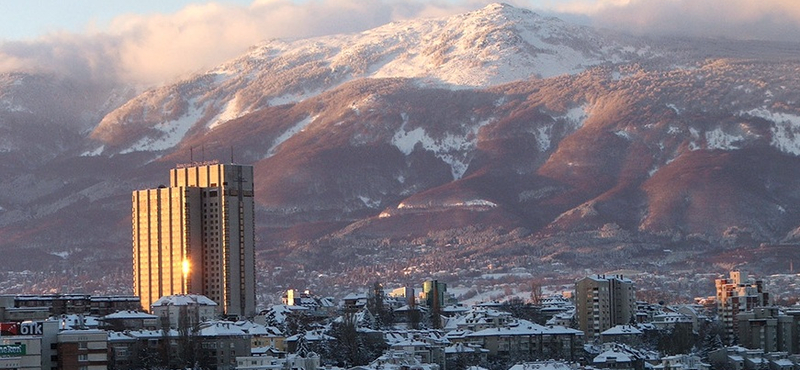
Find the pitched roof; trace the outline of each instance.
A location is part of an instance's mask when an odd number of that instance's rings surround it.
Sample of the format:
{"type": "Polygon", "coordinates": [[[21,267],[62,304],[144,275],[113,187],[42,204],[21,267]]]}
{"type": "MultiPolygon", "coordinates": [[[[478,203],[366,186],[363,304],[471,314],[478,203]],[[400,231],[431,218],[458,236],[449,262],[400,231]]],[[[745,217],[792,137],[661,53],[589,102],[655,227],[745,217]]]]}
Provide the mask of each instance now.
{"type": "Polygon", "coordinates": [[[175,295],[165,296],[160,298],[152,304],[153,307],[174,305],[175,306],[203,305],[208,306],[217,306],[217,303],[203,295],[189,294],[184,295],[175,295]]]}

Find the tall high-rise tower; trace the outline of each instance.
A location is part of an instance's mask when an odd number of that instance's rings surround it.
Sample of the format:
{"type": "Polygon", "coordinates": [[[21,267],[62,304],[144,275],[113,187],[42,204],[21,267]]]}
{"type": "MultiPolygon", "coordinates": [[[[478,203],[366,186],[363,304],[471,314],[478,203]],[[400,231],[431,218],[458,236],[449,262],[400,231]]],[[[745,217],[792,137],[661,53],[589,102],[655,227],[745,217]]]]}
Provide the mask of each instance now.
{"type": "Polygon", "coordinates": [[[198,165],[180,166],[170,171],[170,187],[134,191],[132,198],[132,235],[133,245],[134,291],[141,299],[143,307],[147,308],[160,297],[177,294],[202,294],[216,302],[221,312],[228,315],[251,316],[255,315],[255,279],[254,254],[255,234],[252,166],[210,163],[198,165]]]}
{"type": "Polygon", "coordinates": [[[608,276],[602,275],[591,275],[575,282],[575,300],[576,314],[580,330],[584,332],[587,338],[600,336],[600,333],[617,325],[629,324],[635,316],[636,311],[635,296],[635,287],[632,281],[619,275],[608,276]]]}
{"type": "Polygon", "coordinates": [[[725,336],[723,339],[727,343],[736,344],[736,336],[739,330],[736,317],[741,312],[751,311],[757,307],[765,307],[771,304],[769,293],[764,290],[764,284],[762,280],[750,281],[746,280],[748,275],[739,271],[730,271],[728,280],[724,278],[715,280],[716,294],[718,314],[725,330],[725,336]]]}

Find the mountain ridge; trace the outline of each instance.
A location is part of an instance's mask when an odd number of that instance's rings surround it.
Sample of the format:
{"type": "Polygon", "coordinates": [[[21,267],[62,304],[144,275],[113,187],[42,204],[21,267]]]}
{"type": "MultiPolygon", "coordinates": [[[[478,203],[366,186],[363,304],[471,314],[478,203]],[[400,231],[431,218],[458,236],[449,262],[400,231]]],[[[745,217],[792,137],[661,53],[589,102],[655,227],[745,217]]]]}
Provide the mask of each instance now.
{"type": "MultiPolygon", "coordinates": [[[[479,266],[481,257],[498,264],[559,265],[581,268],[603,268],[614,265],[646,267],[666,249],[677,251],[669,263],[693,265],[691,259],[712,261],[715,255],[749,250],[761,243],[795,243],[800,235],[800,183],[796,176],[800,152],[800,59],[788,57],[800,44],[757,44],[727,40],[643,39],[580,27],[507,5],[495,5],[453,17],[392,23],[363,33],[298,40],[270,40],[209,71],[123,99],[131,91],[112,86],[86,92],[87,100],[74,111],[64,110],[69,130],[46,136],[59,121],[46,119],[50,108],[69,105],[70,94],[41,95],[37,111],[19,113],[13,78],[0,79],[0,128],[27,120],[42,128],[18,141],[22,144],[1,153],[6,159],[0,184],[0,248],[18,254],[36,254],[56,269],[89,269],[100,260],[111,261],[122,277],[129,268],[130,192],[166,183],[168,169],[178,163],[219,159],[254,165],[258,220],[259,262],[266,272],[285,264],[358,279],[352,273],[368,264],[385,265],[394,280],[411,269],[421,277],[457,259],[479,266]],[[41,150],[49,140],[63,146],[57,153],[41,150]],[[557,73],[548,67],[543,61],[567,61],[557,73]],[[86,118],[105,113],[101,120],[86,118]]],[[[262,283],[287,284],[262,275],[262,283]]]]}
{"type": "Polygon", "coordinates": [[[548,77],[564,73],[574,73],[609,60],[626,61],[625,55],[641,58],[652,53],[591,32],[589,28],[573,26],[554,18],[543,18],[530,11],[501,4],[492,4],[480,10],[453,17],[397,22],[358,34],[328,36],[292,41],[272,40],[258,46],[243,56],[180,83],[146,92],[103,119],[91,136],[107,145],[122,145],[120,137],[135,135],[138,141],[129,138],[123,139],[130,147],[121,151],[163,150],[172,148],[180,138],[191,132],[201,133],[258,108],[295,102],[358,78],[416,78],[423,85],[463,88],[497,85],[537,75],[548,77]]]}

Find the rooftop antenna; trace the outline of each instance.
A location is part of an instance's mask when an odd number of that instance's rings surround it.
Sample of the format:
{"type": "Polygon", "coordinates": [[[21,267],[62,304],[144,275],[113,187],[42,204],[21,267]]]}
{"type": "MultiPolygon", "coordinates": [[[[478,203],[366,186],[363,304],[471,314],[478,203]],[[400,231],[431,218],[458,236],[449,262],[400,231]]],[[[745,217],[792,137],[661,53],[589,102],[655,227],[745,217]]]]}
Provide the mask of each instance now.
{"type": "Polygon", "coordinates": [[[193,162],[193,147],[190,147],[190,163],[193,162]]]}
{"type": "Polygon", "coordinates": [[[233,150],[233,146],[231,146],[230,149],[230,160],[231,164],[234,164],[234,157],[233,150]]]}
{"type": "Polygon", "coordinates": [[[202,161],[205,162],[205,148],[204,144],[201,146],[202,150],[202,161]]]}

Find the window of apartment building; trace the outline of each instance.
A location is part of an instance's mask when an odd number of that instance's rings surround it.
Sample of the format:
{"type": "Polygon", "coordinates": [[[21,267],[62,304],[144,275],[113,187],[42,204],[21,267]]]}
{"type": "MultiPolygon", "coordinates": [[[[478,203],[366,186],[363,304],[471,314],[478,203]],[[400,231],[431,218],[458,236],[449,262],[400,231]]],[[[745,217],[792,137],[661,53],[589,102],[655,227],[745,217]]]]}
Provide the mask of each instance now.
{"type": "Polygon", "coordinates": [[[81,342],[78,342],[78,348],[81,349],[87,349],[87,342],[83,341],[79,341],[81,342]]]}
{"type": "Polygon", "coordinates": [[[88,354],[79,354],[78,357],[78,361],[80,362],[84,362],[88,361],[88,354]]]}

